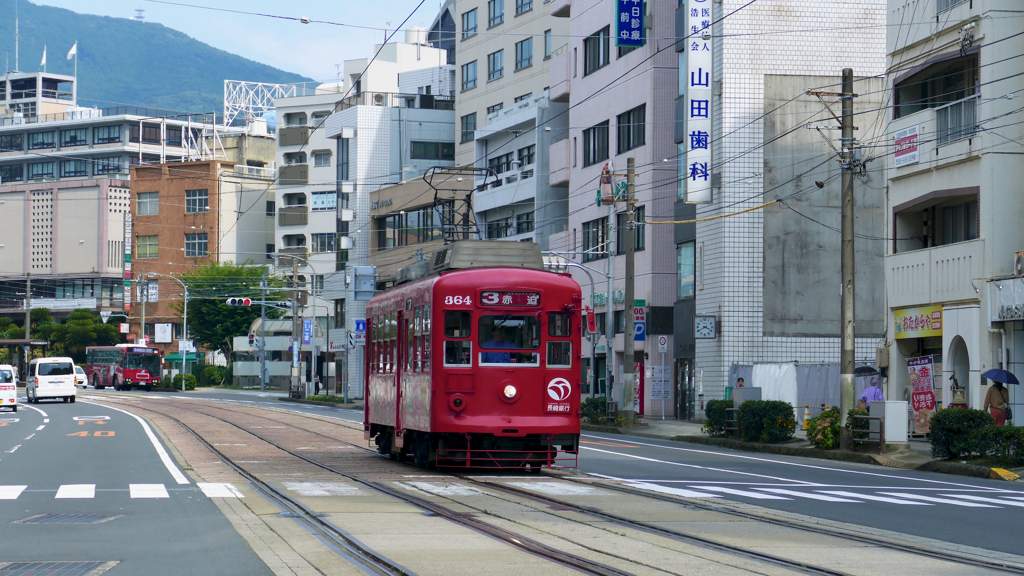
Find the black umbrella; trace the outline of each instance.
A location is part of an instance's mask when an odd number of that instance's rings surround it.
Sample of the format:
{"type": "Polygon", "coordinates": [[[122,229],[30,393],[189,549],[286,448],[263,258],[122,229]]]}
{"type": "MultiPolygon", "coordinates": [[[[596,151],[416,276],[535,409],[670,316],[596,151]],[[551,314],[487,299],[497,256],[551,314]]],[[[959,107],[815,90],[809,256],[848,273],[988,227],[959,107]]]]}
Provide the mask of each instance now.
{"type": "Polygon", "coordinates": [[[1015,375],[1008,371],[1001,369],[990,369],[982,374],[983,377],[998,382],[1009,384],[1019,384],[1019,381],[1015,375]]]}
{"type": "Polygon", "coordinates": [[[863,376],[867,376],[880,375],[877,369],[870,366],[860,366],[855,369],[854,374],[859,377],[863,376]]]}

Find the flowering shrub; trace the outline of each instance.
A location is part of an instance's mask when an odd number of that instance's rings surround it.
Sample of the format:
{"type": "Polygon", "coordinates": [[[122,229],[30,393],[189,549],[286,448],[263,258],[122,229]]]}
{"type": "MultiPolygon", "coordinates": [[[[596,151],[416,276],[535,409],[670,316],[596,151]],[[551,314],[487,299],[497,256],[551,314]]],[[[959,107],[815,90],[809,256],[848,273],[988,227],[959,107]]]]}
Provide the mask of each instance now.
{"type": "Polygon", "coordinates": [[[807,427],[807,438],[815,447],[825,450],[829,450],[837,448],[839,443],[839,412],[838,408],[831,408],[824,411],[819,415],[808,420],[807,427]]]}

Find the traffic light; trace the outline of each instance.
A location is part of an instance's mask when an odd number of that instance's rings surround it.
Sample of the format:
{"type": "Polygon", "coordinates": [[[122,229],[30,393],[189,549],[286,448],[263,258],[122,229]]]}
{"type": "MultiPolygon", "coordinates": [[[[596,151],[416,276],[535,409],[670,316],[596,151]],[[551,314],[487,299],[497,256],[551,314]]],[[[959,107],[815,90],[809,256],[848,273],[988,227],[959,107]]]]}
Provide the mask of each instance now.
{"type": "Polygon", "coordinates": [[[254,333],[249,333],[248,336],[248,342],[250,347],[255,345],[256,341],[256,337],[254,333]]]}
{"type": "Polygon", "coordinates": [[[228,298],[225,303],[229,306],[251,306],[252,302],[251,298],[228,298]]]}

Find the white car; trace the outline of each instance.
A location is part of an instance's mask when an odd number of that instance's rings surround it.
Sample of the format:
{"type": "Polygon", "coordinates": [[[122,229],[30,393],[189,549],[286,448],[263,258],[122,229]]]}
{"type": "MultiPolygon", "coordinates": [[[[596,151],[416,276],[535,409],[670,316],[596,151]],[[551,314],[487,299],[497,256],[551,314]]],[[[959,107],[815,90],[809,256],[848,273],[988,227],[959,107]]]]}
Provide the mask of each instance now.
{"type": "Polygon", "coordinates": [[[17,413],[17,385],[15,375],[16,371],[12,365],[0,365],[0,407],[10,408],[17,413]]]}
{"type": "Polygon", "coordinates": [[[75,365],[74,369],[75,373],[75,379],[76,387],[81,386],[79,387],[86,388],[87,386],[87,376],[84,370],[81,366],[75,365]]]}
{"type": "Polygon", "coordinates": [[[26,393],[29,403],[37,403],[44,398],[62,399],[66,402],[75,402],[77,392],[74,360],[68,357],[52,357],[32,360],[26,377],[26,393]]]}

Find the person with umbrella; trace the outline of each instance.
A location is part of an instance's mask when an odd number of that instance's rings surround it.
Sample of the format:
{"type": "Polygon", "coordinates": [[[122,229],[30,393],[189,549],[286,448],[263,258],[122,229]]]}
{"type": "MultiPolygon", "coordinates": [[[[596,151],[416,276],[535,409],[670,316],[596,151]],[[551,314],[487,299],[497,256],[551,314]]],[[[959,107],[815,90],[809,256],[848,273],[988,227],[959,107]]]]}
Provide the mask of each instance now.
{"type": "Polygon", "coordinates": [[[1005,426],[1008,419],[1012,418],[1012,413],[1009,413],[1009,390],[1002,384],[1018,384],[1019,382],[1013,374],[1007,371],[998,369],[993,369],[983,373],[983,376],[994,382],[993,386],[989,388],[984,401],[983,410],[988,410],[995,421],[995,425],[1000,426],[1005,426]]]}
{"type": "Polygon", "coordinates": [[[869,410],[872,401],[884,401],[884,396],[881,390],[878,386],[878,379],[879,373],[875,368],[868,366],[862,366],[855,369],[855,376],[860,377],[869,377],[869,385],[864,391],[860,399],[859,404],[863,404],[865,410],[869,410]]]}

